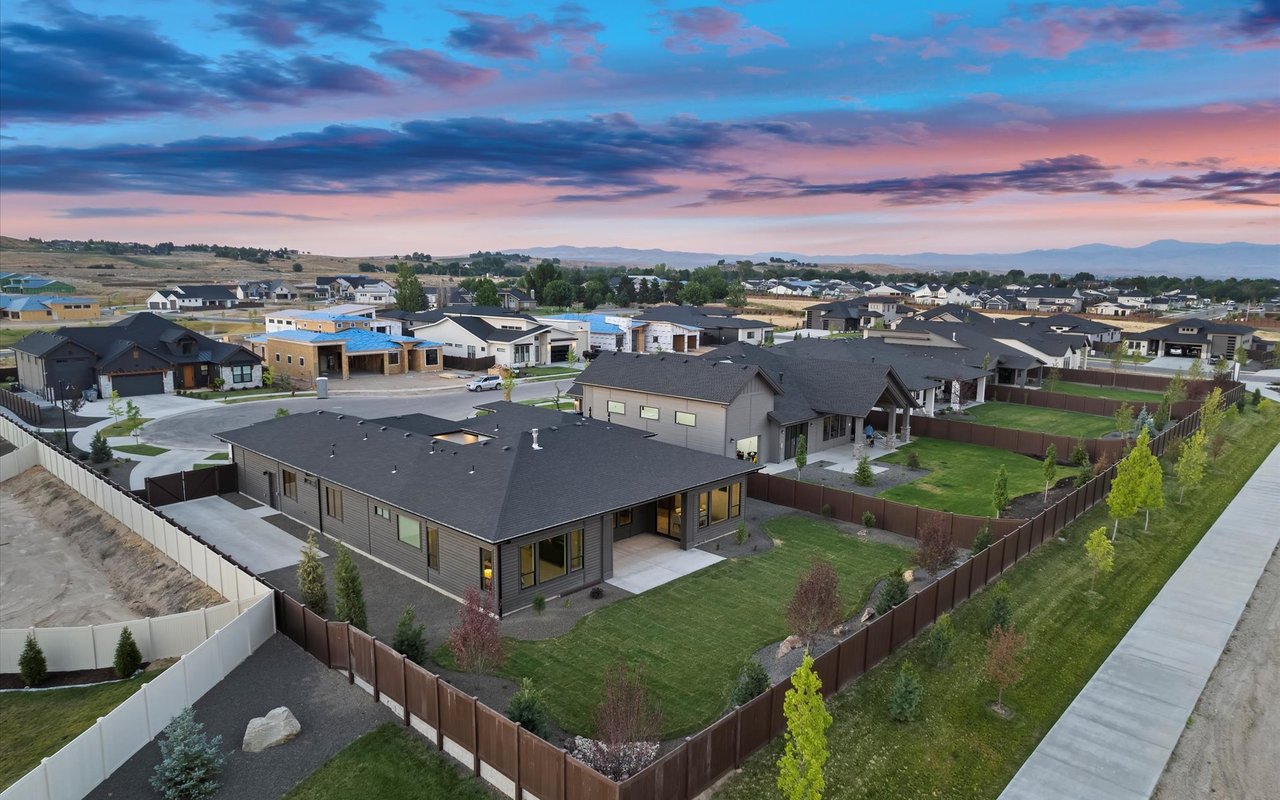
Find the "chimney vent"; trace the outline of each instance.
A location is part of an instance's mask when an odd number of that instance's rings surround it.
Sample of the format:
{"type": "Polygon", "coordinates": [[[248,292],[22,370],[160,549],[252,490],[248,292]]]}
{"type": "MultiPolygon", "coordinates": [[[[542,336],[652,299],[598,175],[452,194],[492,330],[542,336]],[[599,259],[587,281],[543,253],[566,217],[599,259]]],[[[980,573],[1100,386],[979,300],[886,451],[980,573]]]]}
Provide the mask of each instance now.
{"type": "Polygon", "coordinates": [[[538,442],[538,432],[539,432],[537,428],[531,429],[532,445],[532,450],[538,450],[542,449],[538,442]]]}

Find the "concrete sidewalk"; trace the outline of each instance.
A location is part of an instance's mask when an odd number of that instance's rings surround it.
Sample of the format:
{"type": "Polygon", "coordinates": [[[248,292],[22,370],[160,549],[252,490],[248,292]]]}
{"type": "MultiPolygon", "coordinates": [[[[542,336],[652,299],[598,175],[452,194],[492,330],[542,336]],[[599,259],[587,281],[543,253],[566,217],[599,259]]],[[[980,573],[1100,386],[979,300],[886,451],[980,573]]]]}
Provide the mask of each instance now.
{"type": "Polygon", "coordinates": [[[297,539],[248,510],[240,508],[219,495],[164,506],[164,512],[259,575],[298,564],[301,559],[301,548],[297,539]]]}
{"type": "Polygon", "coordinates": [[[1280,447],[1274,450],[1236,496],[1025,763],[1000,796],[1001,800],[1073,800],[1086,797],[1098,800],[1146,800],[1150,798],[1200,696],[1280,539],[1280,528],[1272,521],[1280,491],[1280,447]]]}

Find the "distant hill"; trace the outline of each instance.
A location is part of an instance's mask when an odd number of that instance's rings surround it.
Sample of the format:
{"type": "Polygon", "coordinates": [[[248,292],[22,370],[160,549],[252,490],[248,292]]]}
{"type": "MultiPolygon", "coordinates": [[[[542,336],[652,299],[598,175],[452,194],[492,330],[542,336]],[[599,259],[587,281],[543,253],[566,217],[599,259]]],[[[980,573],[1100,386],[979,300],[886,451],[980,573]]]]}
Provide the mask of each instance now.
{"type": "Polygon", "coordinates": [[[539,258],[559,258],[565,261],[647,267],[661,262],[676,268],[691,268],[716,263],[719,259],[763,261],[773,257],[827,265],[846,265],[871,271],[984,269],[1000,273],[1015,268],[1031,273],[1039,272],[1069,274],[1085,271],[1101,276],[1152,275],[1257,278],[1280,278],[1280,246],[1237,242],[1218,244],[1160,240],[1138,247],[1127,248],[1103,244],[1088,244],[1065,249],[1046,249],[1015,253],[948,254],[944,253],[819,255],[779,252],[743,254],[707,253],[612,247],[584,247],[562,246],[512,249],[539,258]]]}

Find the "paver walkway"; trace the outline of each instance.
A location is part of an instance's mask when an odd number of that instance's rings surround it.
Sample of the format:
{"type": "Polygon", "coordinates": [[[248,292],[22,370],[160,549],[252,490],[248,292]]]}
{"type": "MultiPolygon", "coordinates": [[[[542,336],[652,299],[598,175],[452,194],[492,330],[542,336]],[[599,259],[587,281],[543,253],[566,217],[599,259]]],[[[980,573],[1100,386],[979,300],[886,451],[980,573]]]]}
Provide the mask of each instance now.
{"type": "Polygon", "coordinates": [[[1265,567],[1280,541],[1280,528],[1273,519],[1280,490],[1280,450],[1275,448],[1235,497],[1000,795],[1001,800],[1075,800],[1086,797],[1096,800],[1146,800],[1150,798],[1174,748],[1265,567]]]}

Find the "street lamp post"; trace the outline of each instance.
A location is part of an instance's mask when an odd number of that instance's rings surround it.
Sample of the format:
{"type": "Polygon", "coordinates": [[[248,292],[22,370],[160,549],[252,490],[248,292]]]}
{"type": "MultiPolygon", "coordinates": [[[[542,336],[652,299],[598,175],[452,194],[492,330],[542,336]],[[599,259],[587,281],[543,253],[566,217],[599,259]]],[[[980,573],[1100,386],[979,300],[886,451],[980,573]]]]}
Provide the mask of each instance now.
{"type": "Polygon", "coordinates": [[[62,415],[62,421],[64,452],[70,453],[70,445],[68,433],[66,413],[65,388],[65,383],[59,380],[58,385],[59,397],[62,415]]]}

